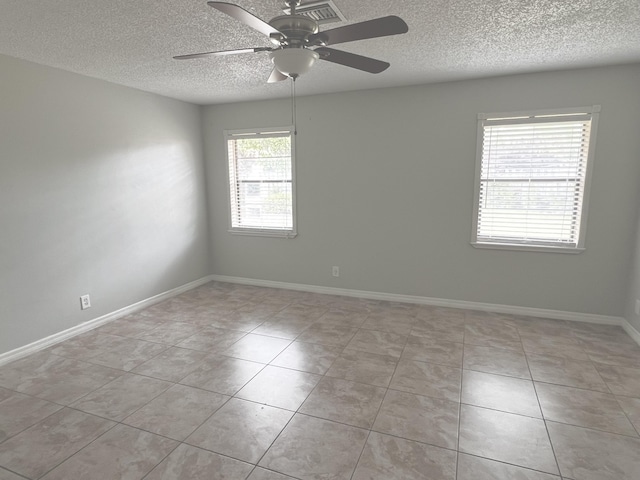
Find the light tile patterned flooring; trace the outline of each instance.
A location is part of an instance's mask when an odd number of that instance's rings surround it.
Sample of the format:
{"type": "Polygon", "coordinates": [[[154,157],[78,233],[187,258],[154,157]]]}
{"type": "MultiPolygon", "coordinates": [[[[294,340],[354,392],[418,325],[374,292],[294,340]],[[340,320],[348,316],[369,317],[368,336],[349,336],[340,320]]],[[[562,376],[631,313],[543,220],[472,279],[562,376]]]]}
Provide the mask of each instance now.
{"type": "Polygon", "coordinates": [[[115,321],[0,368],[0,480],[34,479],[259,480],[313,479],[546,480],[639,480],[640,472],[640,347],[618,327],[520,317],[216,283],[210,283],[143,311],[115,321]]]}

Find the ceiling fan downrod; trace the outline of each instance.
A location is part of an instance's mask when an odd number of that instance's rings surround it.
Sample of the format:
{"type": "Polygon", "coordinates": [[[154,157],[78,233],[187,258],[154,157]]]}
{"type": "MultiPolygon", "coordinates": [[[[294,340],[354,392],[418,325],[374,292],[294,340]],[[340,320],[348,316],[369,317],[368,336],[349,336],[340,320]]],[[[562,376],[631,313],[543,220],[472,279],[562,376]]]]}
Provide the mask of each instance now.
{"type": "Polygon", "coordinates": [[[292,15],[296,15],[296,9],[299,5],[300,7],[301,0],[286,0],[286,3],[290,9],[290,14],[292,15]]]}

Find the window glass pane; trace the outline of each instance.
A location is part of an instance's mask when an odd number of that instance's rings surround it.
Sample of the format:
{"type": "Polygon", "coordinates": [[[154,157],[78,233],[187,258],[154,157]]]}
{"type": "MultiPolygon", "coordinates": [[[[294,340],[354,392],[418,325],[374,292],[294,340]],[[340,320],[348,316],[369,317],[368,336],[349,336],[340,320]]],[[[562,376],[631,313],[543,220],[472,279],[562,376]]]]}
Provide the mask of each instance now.
{"type": "Polygon", "coordinates": [[[566,120],[558,116],[541,122],[532,121],[529,116],[519,124],[517,120],[511,119],[502,124],[488,120],[489,125],[482,124],[482,145],[479,183],[476,242],[485,243],[505,243],[526,245],[578,247],[591,131],[591,118],[566,120]]]}
{"type": "Polygon", "coordinates": [[[244,229],[293,231],[293,175],[291,137],[290,132],[264,135],[263,137],[257,134],[248,136],[244,135],[236,137],[229,135],[228,144],[231,200],[231,212],[232,228],[244,229]]]}

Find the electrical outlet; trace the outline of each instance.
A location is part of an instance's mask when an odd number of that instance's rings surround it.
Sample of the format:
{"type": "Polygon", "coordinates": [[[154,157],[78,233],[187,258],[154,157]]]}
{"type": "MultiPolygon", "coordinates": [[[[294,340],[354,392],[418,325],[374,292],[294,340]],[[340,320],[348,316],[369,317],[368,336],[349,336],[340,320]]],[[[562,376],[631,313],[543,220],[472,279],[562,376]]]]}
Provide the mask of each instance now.
{"type": "Polygon", "coordinates": [[[636,299],[635,306],[635,314],[638,316],[640,316],[640,299],[636,299]]]}
{"type": "Polygon", "coordinates": [[[83,310],[87,309],[91,307],[90,295],[88,294],[87,294],[80,297],[81,310],[83,310]]]}
{"type": "Polygon", "coordinates": [[[339,277],[340,273],[339,272],[339,267],[337,266],[333,266],[332,269],[332,276],[335,277],[339,277]]]}

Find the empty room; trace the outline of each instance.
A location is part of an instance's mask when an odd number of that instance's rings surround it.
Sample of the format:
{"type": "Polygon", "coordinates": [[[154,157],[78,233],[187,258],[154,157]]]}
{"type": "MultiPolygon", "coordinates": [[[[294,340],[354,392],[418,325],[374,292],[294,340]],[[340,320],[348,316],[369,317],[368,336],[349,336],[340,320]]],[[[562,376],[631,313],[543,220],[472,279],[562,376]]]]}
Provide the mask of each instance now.
{"type": "Polygon", "coordinates": [[[637,0],[492,0],[326,1],[264,0],[133,2],[2,0],[0,7],[0,480],[621,480],[640,479],[640,5],[637,0]]]}

